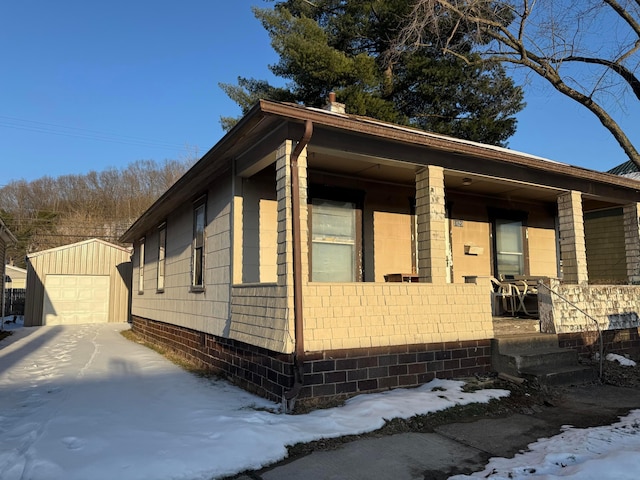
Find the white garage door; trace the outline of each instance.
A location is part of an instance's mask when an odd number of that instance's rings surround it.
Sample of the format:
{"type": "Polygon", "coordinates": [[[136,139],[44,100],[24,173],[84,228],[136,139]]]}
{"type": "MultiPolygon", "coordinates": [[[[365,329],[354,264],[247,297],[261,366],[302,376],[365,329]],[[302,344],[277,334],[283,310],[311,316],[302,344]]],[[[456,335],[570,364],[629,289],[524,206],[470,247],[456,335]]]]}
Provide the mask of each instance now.
{"type": "Polygon", "coordinates": [[[43,325],[79,324],[94,323],[104,323],[108,322],[109,296],[109,276],[75,275],[47,275],[45,282],[45,294],[43,304],[43,325]]]}

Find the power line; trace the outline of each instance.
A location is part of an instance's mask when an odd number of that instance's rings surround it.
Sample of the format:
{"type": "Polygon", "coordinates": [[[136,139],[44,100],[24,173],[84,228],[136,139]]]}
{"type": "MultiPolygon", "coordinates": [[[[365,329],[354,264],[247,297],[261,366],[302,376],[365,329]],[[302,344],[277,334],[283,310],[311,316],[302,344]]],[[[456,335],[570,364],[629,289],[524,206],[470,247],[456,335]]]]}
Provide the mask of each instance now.
{"type": "Polygon", "coordinates": [[[180,151],[185,150],[188,146],[184,145],[139,137],[106,132],[43,122],[0,115],[0,126],[39,133],[80,138],[129,145],[168,149],[180,151]]]}

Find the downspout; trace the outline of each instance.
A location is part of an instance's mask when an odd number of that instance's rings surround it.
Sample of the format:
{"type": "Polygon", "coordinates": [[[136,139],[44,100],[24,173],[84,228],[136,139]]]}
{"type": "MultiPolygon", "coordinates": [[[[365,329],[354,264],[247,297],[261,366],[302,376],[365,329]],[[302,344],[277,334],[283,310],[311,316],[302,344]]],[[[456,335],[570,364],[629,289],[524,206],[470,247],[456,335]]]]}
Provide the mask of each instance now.
{"type": "Polygon", "coordinates": [[[304,133],[293,150],[290,160],[290,165],[292,208],[292,238],[294,305],[294,337],[295,341],[294,364],[294,384],[292,388],[284,393],[285,407],[287,411],[293,410],[296,399],[303,385],[304,349],[302,289],[302,262],[301,245],[300,202],[299,183],[298,158],[311,139],[313,131],[313,124],[310,120],[306,120],[304,133]]]}

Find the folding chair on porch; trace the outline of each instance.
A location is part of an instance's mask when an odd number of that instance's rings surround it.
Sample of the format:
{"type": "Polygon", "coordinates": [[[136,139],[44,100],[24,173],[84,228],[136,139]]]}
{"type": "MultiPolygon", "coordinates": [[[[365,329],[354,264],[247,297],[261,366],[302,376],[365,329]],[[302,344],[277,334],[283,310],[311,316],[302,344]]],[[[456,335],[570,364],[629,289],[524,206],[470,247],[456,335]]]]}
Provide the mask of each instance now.
{"type": "Polygon", "coordinates": [[[498,316],[502,313],[499,309],[500,305],[502,305],[502,311],[510,313],[510,314],[515,317],[517,306],[516,302],[518,298],[517,293],[514,289],[514,285],[502,282],[491,276],[492,292],[492,313],[494,316],[498,316]]]}

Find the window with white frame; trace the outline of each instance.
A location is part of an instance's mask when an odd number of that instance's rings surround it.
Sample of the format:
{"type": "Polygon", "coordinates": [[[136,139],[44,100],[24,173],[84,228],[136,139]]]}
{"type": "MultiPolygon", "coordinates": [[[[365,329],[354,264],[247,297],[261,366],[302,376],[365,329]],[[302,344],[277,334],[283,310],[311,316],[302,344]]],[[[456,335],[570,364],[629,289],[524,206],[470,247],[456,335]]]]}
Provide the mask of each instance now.
{"type": "Polygon", "coordinates": [[[309,206],[310,230],[310,278],[312,282],[359,282],[363,279],[362,256],[362,207],[363,195],[361,191],[315,185],[311,185],[309,206]]]}
{"type": "Polygon", "coordinates": [[[144,293],[144,268],[145,246],[145,238],[143,237],[139,242],[139,247],[138,252],[139,250],[138,263],[138,293],[140,294],[144,293]]]}
{"type": "Polygon", "coordinates": [[[157,292],[163,292],[165,285],[165,275],[166,253],[166,223],[163,223],[158,230],[158,254],[157,277],[157,292]]]}
{"type": "Polygon", "coordinates": [[[193,224],[192,259],[191,291],[202,291],[204,288],[204,243],[205,243],[206,203],[204,197],[194,205],[193,224]]]}

